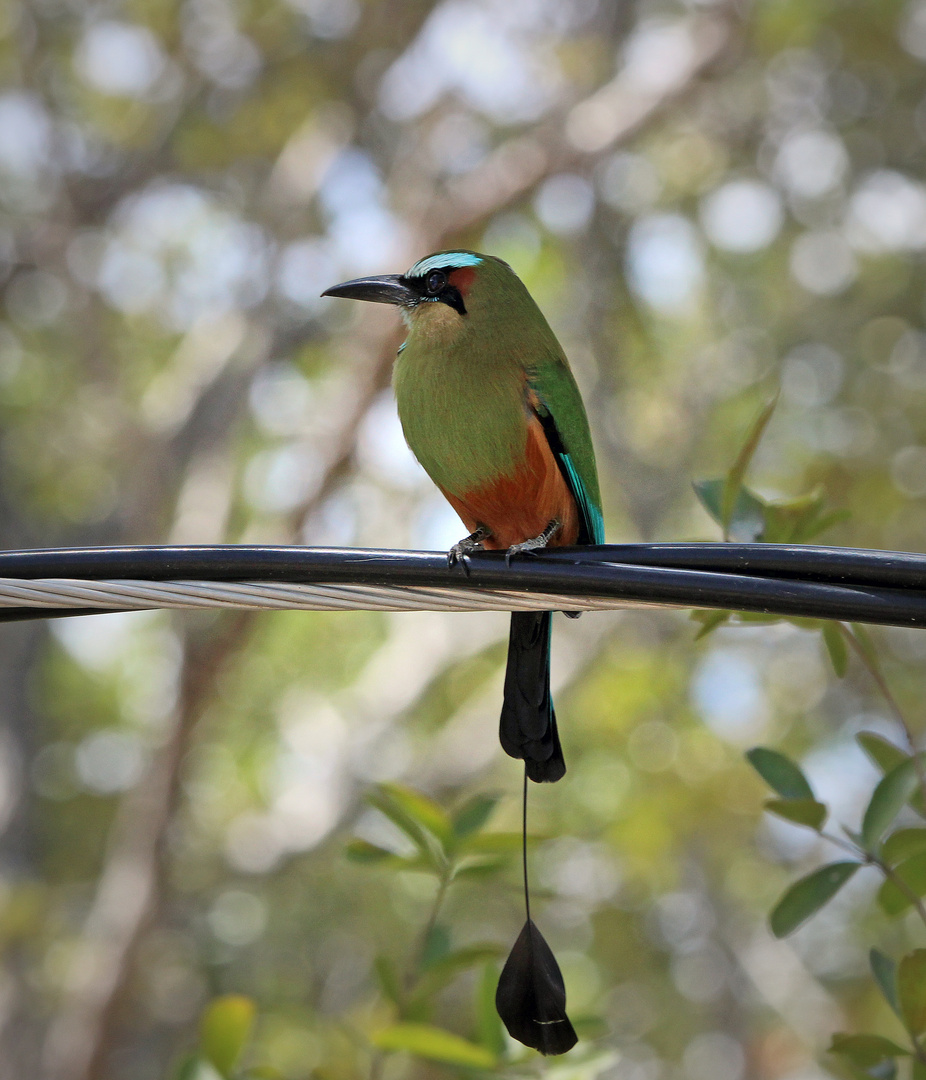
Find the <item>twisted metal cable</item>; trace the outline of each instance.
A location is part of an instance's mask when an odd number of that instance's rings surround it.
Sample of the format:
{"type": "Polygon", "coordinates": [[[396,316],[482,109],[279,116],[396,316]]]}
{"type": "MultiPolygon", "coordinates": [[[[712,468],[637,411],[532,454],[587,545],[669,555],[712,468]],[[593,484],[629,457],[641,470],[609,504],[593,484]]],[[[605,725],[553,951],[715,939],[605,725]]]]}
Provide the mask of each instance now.
{"type": "Polygon", "coordinates": [[[203,581],[179,581],[159,583],[117,580],[93,582],[69,579],[41,579],[27,582],[0,577],[0,608],[34,607],[39,618],[43,609],[98,608],[105,611],[162,608],[215,608],[265,610],[379,610],[394,611],[427,610],[435,611],[532,610],[540,606],[572,611],[616,608],[627,604],[605,599],[519,593],[478,589],[464,589],[282,584],[255,582],[226,583],[203,581]]]}

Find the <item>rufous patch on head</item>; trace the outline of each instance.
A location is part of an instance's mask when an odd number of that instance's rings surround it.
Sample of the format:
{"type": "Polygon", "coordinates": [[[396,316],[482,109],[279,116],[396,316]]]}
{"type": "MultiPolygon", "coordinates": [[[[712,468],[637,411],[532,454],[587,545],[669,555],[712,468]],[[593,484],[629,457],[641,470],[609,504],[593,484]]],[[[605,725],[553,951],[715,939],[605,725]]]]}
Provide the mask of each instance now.
{"type": "Polygon", "coordinates": [[[448,282],[456,288],[464,299],[468,294],[468,292],[476,276],[476,268],[468,266],[455,269],[448,274],[448,282]]]}

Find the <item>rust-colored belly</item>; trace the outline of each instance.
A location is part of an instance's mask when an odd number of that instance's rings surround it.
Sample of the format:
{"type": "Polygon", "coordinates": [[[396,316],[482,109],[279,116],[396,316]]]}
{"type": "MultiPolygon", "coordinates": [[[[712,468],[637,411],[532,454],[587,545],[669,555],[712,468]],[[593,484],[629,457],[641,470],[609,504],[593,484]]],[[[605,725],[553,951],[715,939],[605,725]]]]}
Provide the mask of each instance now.
{"type": "Polygon", "coordinates": [[[540,535],[552,520],[558,520],[562,525],[549,542],[550,546],[567,546],[575,543],[578,536],[578,512],[574,498],[558,466],[539,421],[533,416],[529,423],[524,457],[514,468],[510,475],[500,477],[481,488],[457,494],[441,489],[470,532],[482,526],[492,533],[484,543],[486,549],[503,550],[540,535]]]}

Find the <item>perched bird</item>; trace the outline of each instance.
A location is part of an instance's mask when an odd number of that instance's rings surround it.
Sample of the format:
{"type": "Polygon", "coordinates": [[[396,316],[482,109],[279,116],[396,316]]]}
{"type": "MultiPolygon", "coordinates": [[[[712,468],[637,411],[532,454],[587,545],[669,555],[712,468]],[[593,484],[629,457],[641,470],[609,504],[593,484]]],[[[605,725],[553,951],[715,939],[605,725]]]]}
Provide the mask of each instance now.
{"type": "MultiPolygon", "coordinates": [[[[322,294],[397,305],[410,330],[394,365],[394,386],[400,420],[410,448],[470,531],[448,554],[451,565],[478,548],[507,551],[509,556],[551,546],[603,543],[603,526],[596,466],[586,413],[563,350],[526,287],[506,263],[493,256],[460,250],[435,253],[417,262],[405,274],[356,279],[332,287],[322,294]]],[[[527,775],[534,781],[557,781],[566,770],[550,693],[551,611],[512,613],[500,733],[501,745],[510,756],[525,760],[527,775]]]]}
{"type": "MultiPolygon", "coordinates": [[[[507,264],[495,257],[460,250],[439,252],[419,261],[406,274],[353,280],[328,289],[322,294],[398,305],[410,331],[395,361],[394,386],[400,419],[410,448],[471,532],[447,553],[451,565],[478,548],[507,551],[509,557],[548,546],[603,543],[603,527],[596,467],[585,410],[563,351],[527,289],[507,264]]],[[[510,756],[525,760],[525,776],[537,781],[558,781],[566,771],[550,691],[550,611],[512,613],[500,732],[501,745],[510,756]]],[[[556,960],[530,916],[525,831],[523,836],[526,922],[503,969],[496,994],[496,1007],[511,1036],[545,1054],[565,1054],[578,1040],[567,1014],[564,982],[556,960]]]]}

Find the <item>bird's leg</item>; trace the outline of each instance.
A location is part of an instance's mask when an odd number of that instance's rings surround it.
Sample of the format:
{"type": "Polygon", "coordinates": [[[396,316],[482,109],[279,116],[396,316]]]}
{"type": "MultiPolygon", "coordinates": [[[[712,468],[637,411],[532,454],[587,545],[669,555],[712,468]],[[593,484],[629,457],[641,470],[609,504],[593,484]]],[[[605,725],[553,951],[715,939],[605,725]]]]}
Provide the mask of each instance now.
{"type": "Polygon", "coordinates": [[[562,525],[558,519],[552,519],[540,535],[509,547],[506,553],[506,565],[510,565],[510,560],[513,555],[530,553],[536,550],[545,548],[551,539],[562,525]]]}
{"type": "Polygon", "coordinates": [[[448,567],[451,568],[459,561],[466,570],[466,565],[463,557],[481,548],[483,542],[491,537],[491,531],[483,525],[479,525],[476,530],[451,547],[448,553],[448,567]]]}

